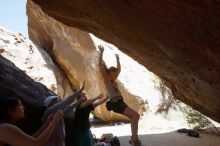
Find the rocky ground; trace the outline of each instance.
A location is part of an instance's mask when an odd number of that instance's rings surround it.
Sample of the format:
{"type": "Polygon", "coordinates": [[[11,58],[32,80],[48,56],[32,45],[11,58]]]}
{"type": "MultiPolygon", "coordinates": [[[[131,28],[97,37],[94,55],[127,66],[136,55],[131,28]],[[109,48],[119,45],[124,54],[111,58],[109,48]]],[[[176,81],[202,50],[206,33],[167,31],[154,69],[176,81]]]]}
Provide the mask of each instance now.
{"type": "MultiPolygon", "coordinates": [[[[220,144],[220,136],[213,134],[202,132],[200,132],[200,136],[199,138],[191,137],[186,134],[182,133],[179,133],[176,131],[177,129],[169,131],[170,130],[166,130],[166,132],[163,132],[163,130],[153,130],[149,129],[144,129],[141,127],[139,127],[140,131],[139,137],[142,142],[145,146],[219,146],[220,144]],[[145,130],[145,135],[144,133],[143,135],[144,131],[145,130]]],[[[104,133],[111,133],[114,135],[119,137],[120,142],[121,146],[129,146],[129,141],[130,137],[129,132],[130,134],[130,129],[129,124],[124,124],[126,125],[110,126],[105,127],[93,128],[91,129],[93,134],[94,134],[99,138],[104,133]]]]}

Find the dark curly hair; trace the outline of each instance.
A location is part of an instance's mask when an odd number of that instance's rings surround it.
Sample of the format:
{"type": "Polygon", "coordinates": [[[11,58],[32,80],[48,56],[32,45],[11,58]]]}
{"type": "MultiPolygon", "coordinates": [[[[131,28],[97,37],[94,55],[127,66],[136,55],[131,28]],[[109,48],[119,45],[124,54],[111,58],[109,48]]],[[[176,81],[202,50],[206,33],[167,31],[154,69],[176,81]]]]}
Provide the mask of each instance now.
{"type": "Polygon", "coordinates": [[[16,107],[19,103],[19,99],[12,97],[8,98],[7,98],[0,100],[0,121],[3,122],[10,122],[10,118],[8,114],[8,110],[13,109],[17,108],[16,107]]]}

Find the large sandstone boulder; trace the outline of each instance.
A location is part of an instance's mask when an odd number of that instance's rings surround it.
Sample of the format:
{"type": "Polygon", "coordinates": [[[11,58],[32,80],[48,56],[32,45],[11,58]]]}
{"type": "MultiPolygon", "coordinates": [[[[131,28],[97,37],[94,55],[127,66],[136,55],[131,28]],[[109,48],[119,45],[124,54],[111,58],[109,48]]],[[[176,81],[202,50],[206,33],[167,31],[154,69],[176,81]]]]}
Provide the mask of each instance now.
{"type": "Polygon", "coordinates": [[[176,98],[184,102],[215,120],[220,121],[220,70],[220,54],[219,50],[220,42],[220,20],[219,1],[203,0],[197,2],[172,0],[164,1],[138,1],[128,0],[106,1],[92,0],[94,1],[85,0],[77,1],[65,0],[61,1],[47,0],[31,0],[39,5],[46,14],[69,26],[76,27],[91,32],[100,37],[116,45],[130,56],[162,78],[171,89],[176,98]]]}
{"type": "MultiPolygon", "coordinates": [[[[103,79],[98,66],[99,53],[96,48],[98,44],[92,39],[89,33],[70,27],[66,26],[45,14],[34,2],[28,1],[27,7],[28,21],[28,26],[30,39],[36,44],[44,48],[54,59],[58,63],[60,67],[65,72],[73,86],[77,88],[79,87],[79,83],[85,80],[86,82],[85,90],[88,94],[90,99],[102,93],[106,93],[107,92],[105,88],[103,79]]],[[[142,113],[145,107],[144,102],[139,97],[128,92],[124,85],[120,83],[120,89],[123,95],[126,102],[134,108],[138,112],[142,113]]],[[[107,111],[105,104],[103,104],[95,109],[95,116],[104,121],[116,121],[120,120],[127,121],[128,119],[121,115],[111,112],[107,111]]],[[[102,44],[107,48],[108,48],[108,44],[102,44]]]]}

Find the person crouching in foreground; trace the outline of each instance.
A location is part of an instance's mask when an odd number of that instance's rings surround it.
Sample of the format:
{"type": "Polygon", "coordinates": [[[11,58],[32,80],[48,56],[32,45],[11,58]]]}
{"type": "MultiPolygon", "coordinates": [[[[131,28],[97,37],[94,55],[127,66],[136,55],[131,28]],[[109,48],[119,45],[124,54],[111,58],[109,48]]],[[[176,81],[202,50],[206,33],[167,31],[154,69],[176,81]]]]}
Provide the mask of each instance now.
{"type": "MultiPolygon", "coordinates": [[[[78,101],[76,101],[77,98],[81,96],[82,92],[84,89],[85,82],[83,82],[83,84],[81,88],[71,95],[69,96],[64,100],[60,100],[60,97],[58,96],[51,96],[47,97],[44,101],[44,104],[47,108],[44,113],[42,120],[43,118],[43,120],[48,117],[49,114],[54,112],[58,110],[63,110],[64,117],[68,115],[71,112],[73,112],[74,108],[78,105],[83,102],[83,101],[80,97],[78,101]]],[[[62,119],[58,124],[54,130],[51,136],[45,146],[65,146],[65,125],[63,119],[62,117],[62,119]]]]}
{"type": "Polygon", "coordinates": [[[60,110],[58,111],[54,114],[49,116],[39,129],[32,136],[25,133],[13,124],[16,122],[24,118],[25,116],[24,109],[25,109],[22,103],[19,99],[15,98],[6,98],[8,99],[1,100],[0,103],[0,146],[10,146],[8,145],[15,146],[43,146],[46,142],[50,136],[56,126],[60,121],[63,115],[62,111],[60,110]]]}

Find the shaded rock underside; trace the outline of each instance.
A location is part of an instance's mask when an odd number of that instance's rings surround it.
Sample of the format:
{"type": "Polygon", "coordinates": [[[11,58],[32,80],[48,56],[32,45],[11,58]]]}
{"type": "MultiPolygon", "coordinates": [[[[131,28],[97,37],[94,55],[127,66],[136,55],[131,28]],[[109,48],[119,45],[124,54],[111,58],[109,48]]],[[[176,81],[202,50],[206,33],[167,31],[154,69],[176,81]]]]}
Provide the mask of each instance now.
{"type": "Polygon", "coordinates": [[[220,43],[220,1],[203,0],[196,2],[187,0],[185,1],[170,0],[166,1],[141,1],[123,0],[113,1],[89,0],[77,1],[65,0],[61,1],[45,0],[32,0],[40,6],[45,13],[63,23],[69,26],[76,27],[93,33],[101,38],[114,44],[127,54],[161,77],[164,81],[171,89],[176,98],[184,102],[208,116],[220,122],[220,93],[218,92],[220,89],[220,53],[219,49],[220,43]]]}

